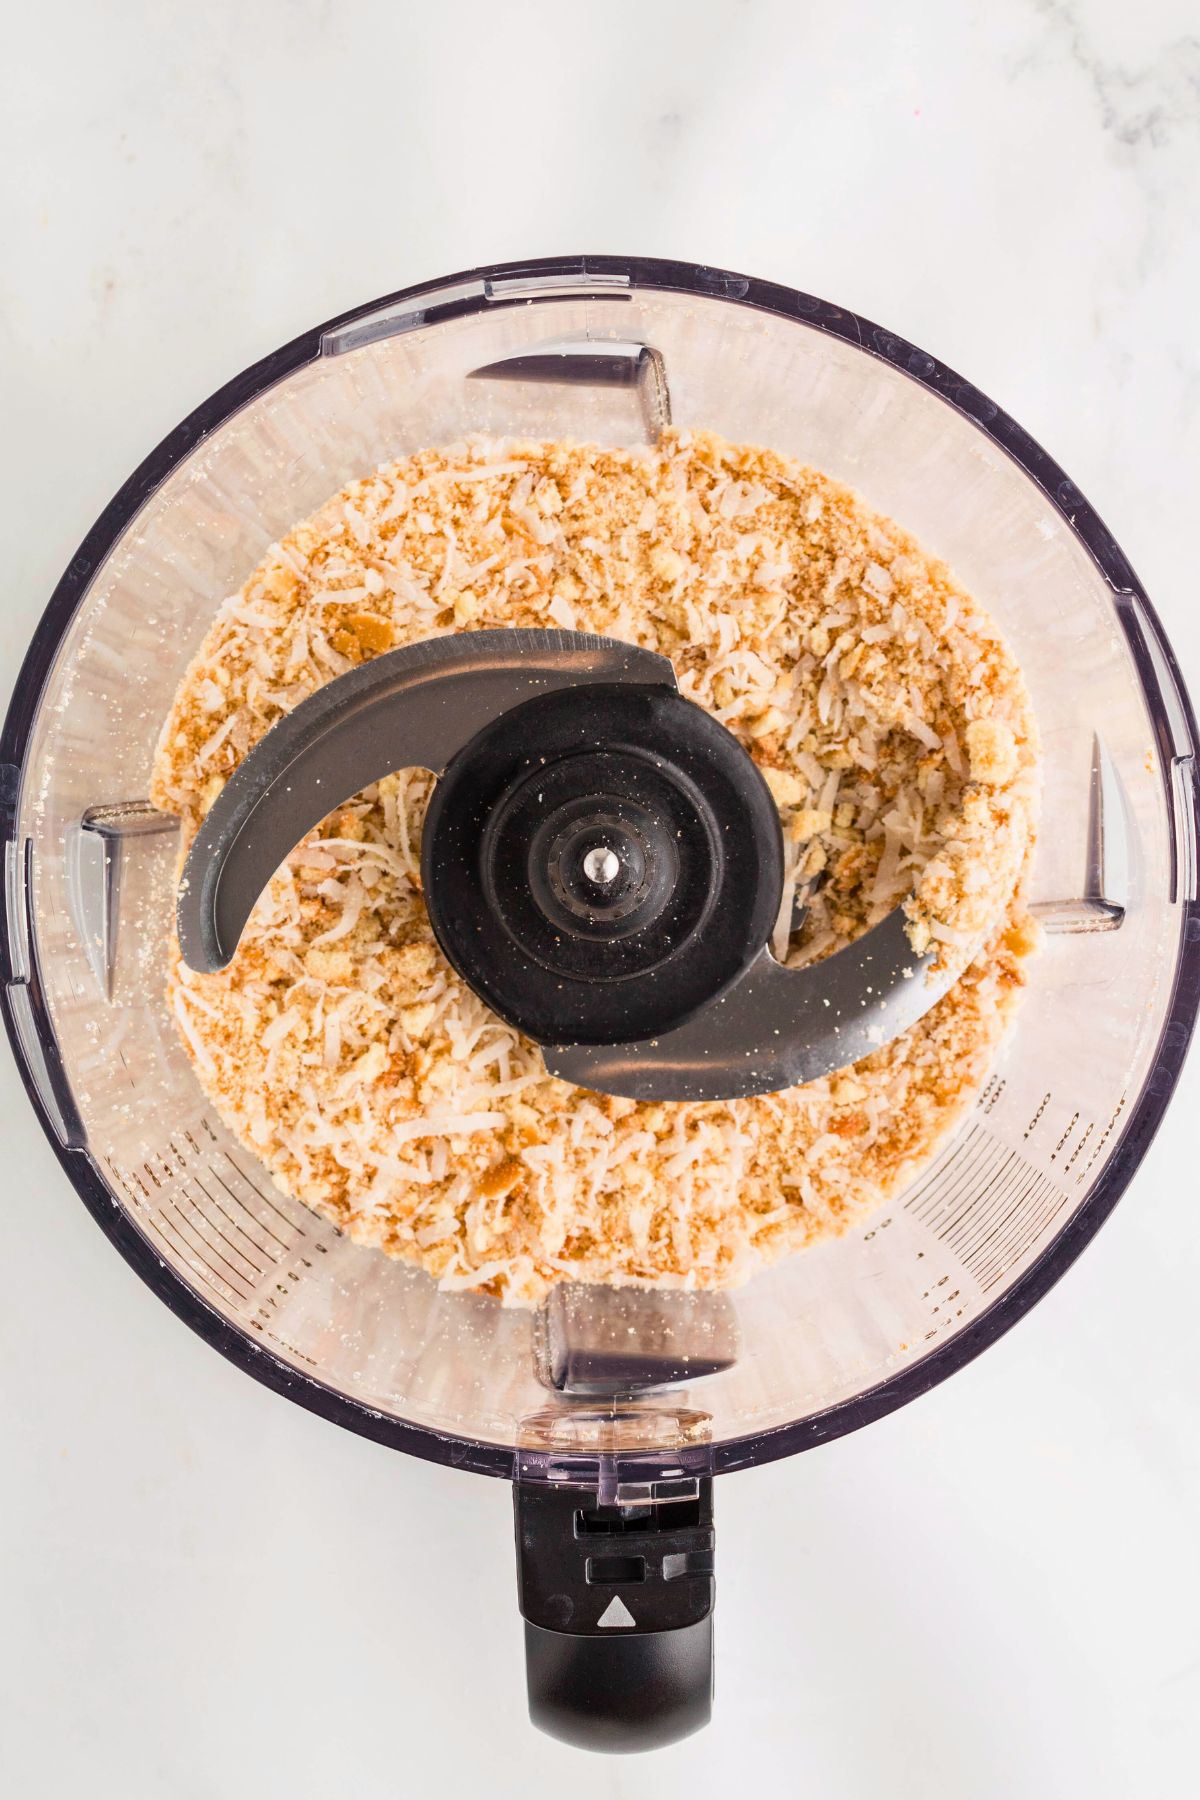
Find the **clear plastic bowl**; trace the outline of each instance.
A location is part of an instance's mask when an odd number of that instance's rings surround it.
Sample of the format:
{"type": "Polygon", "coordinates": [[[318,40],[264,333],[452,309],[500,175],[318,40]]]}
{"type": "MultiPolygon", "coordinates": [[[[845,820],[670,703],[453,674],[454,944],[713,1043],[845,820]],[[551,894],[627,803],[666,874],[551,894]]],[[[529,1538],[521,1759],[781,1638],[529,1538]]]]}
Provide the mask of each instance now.
{"type": "Polygon", "coordinates": [[[31,1098],[75,1187],[122,1253],[175,1311],[239,1366],[318,1413],[404,1450],[491,1474],[534,1476],[601,1443],[657,1467],[692,1460],[718,1472],[798,1450],[869,1421],[943,1379],[1011,1325],[1072,1261],[1129,1182],[1175,1085],[1200,992],[1195,724],[1167,642],[1126,560],[1073,484],[1008,417],[931,357],[865,321],[791,290],[693,266],[599,257],[496,267],[403,293],[308,334],[237,378],[176,429],[128,482],[91,531],[52,599],[22,672],[0,750],[5,801],[5,1014],[31,1098]],[[641,442],[670,417],[792,453],[852,485],[941,556],[998,620],[1027,675],[1043,737],[1046,787],[1034,893],[1049,933],[1016,1025],[979,1101],[926,1173],[865,1226],[783,1263],[723,1298],[562,1294],[538,1315],[439,1290],[426,1275],[355,1244],[279,1191],[208,1106],[163,1006],[176,839],[144,804],[155,740],[175,687],[217,608],[276,538],[341,485],[387,459],[476,430],[641,442]],[[690,1380],[661,1359],[663,1311],[692,1356],[690,1380]],[[633,1323],[631,1362],[591,1353],[633,1323]]]}

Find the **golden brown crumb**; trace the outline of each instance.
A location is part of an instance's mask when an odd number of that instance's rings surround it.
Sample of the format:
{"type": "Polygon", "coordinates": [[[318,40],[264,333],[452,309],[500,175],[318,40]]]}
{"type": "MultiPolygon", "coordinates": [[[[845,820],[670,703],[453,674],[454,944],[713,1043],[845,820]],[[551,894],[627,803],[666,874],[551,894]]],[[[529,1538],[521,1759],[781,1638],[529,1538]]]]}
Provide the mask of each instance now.
{"type": "Polygon", "coordinates": [[[512,1192],[525,1175],[524,1165],[518,1157],[509,1156],[485,1172],[478,1185],[478,1190],[484,1199],[496,1199],[505,1197],[512,1192]]]}
{"type": "Polygon", "coordinates": [[[350,952],[343,948],[324,948],[312,945],[305,953],[303,960],[306,973],[316,980],[327,982],[347,982],[354,972],[354,963],[350,952]]]}
{"type": "Polygon", "coordinates": [[[972,777],[995,786],[1010,781],[1017,766],[1017,748],[1013,733],[1005,723],[993,718],[974,720],[966,729],[966,740],[972,777]]]}
{"type": "Polygon", "coordinates": [[[375,613],[364,611],[351,612],[347,619],[347,627],[357,640],[362,651],[373,654],[379,653],[392,647],[395,641],[393,627],[390,621],[375,613]]]}
{"type": "Polygon", "coordinates": [[[837,951],[911,894],[912,939],[967,967],[961,981],[915,1028],[847,1071],[778,1095],[736,1102],[647,1105],[592,1094],[547,1077],[538,1049],[494,1017],[446,964],[433,938],[420,888],[420,829],[433,778],[404,769],[364,791],[301,844],[270,884],[227,971],[197,976],[172,951],[169,998],[202,1082],[225,1121],[281,1184],[363,1241],[420,1264],[449,1288],[477,1288],[526,1305],[563,1279],[706,1287],[721,1286],[861,1218],[916,1173],[983,1081],[1037,937],[1020,898],[1032,840],[1037,745],[1022,679],[988,617],[903,531],[828,478],[773,453],[700,434],[669,434],[652,450],[482,440],[407,457],[348,487],[283,539],[221,610],[177,695],[155,760],[154,803],[183,815],[185,844],[230,773],[284,711],[367,656],[453,628],[554,626],[603,632],[669,655],[685,695],[716,714],[759,761],[785,825],[786,891],[773,947],[795,967],[837,951]],[[791,930],[793,893],[803,885],[802,926],[791,930]]]}
{"type": "Polygon", "coordinates": [[[764,765],[762,774],[777,806],[781,808],[800,806],[809,789],[803,778],[789,770],[764,765]]]}

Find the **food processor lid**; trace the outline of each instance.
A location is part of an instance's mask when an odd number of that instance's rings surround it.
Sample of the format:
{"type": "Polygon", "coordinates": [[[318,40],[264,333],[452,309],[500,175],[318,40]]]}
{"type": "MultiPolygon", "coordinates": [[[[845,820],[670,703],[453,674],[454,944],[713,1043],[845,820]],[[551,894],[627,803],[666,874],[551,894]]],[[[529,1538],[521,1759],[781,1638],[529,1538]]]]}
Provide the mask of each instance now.
{"type": "Polygon", "coordinates": [[[430,640],[384,654],[325,685],[274,725],[228,780],[196,833],[178,888],[177,927],[184,961],[203,972],[227,965],[261,891],[297,843],[337,806],[395,769],[416,765],[439,774],[422,836],[422,885],[433,929],[451,965],[500,1016],[542,1045],[549,1072],[591,1089],[641,1100],[713,1100],[777,1091],[854,1063],[915,1023],[946,991],[954,976],[911,948],[903,907],[845,949],[806,969],[785,969],[767,947],[783,898],[783,857],[779,815],[757,766],[726,728],[679,694],[667,659],[619,641],[568,631],[487,630],[430,640]]]}

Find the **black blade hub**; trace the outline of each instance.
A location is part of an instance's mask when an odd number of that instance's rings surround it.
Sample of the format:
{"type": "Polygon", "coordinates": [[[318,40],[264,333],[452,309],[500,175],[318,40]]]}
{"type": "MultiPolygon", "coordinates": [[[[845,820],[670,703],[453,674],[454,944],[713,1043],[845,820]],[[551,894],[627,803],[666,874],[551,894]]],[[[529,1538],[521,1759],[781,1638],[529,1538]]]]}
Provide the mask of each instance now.
{"type": "Polygon", "coordinates": [[[540,1042],[616,1043],[665,1031],[687,1018],[734,982],[764,946],[777,912],[782,882],[782,852],[776,808],[753,762],[720,724],[667,688],[595,685],[532,699],[493,722],[457,755],[434,792],[426,822],[422,858],[426,900],[439,942],[454,967],[502,1016],[540,1042]]]}

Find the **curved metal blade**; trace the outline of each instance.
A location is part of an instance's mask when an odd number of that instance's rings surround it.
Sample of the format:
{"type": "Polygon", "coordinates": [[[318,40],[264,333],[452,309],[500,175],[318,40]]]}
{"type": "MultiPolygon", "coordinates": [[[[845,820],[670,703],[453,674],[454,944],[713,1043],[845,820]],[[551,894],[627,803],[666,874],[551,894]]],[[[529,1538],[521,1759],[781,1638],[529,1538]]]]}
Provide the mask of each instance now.
{"type": "Polygon", "coordinates": [[[861,1059],[911,1026],[952,986],[957,975],[929,975],[933,953],[917,958],[908,942],[906,914],[899,907],[854,943],[804,970],[786,970],[765,949],[733,987],[673,1031],[656,1039],[610,1046],[552,1046],[542,1051],[549,1073],[595,1091],[646,1101],[728,1099],[773,1092],[817,1078],[861,1059]]]}
{"type": "Polygon", "coordinates": [[[452,757],[496,717],[536,695],[581,684],[612,683],[675,688],[675,674],[666,657],[619,641],[585,633],[514,629],[473,632],[433,639],[381,655],[322,687],[273,727],[234,772],[201,825],[187,857],[177,897],[177,929],[184,961],[201,972],[220,969],[230,961],[255,902],[290,850],[327,815],[371,783],[402,767],[419,766],[440,774],[452,757]]]}

